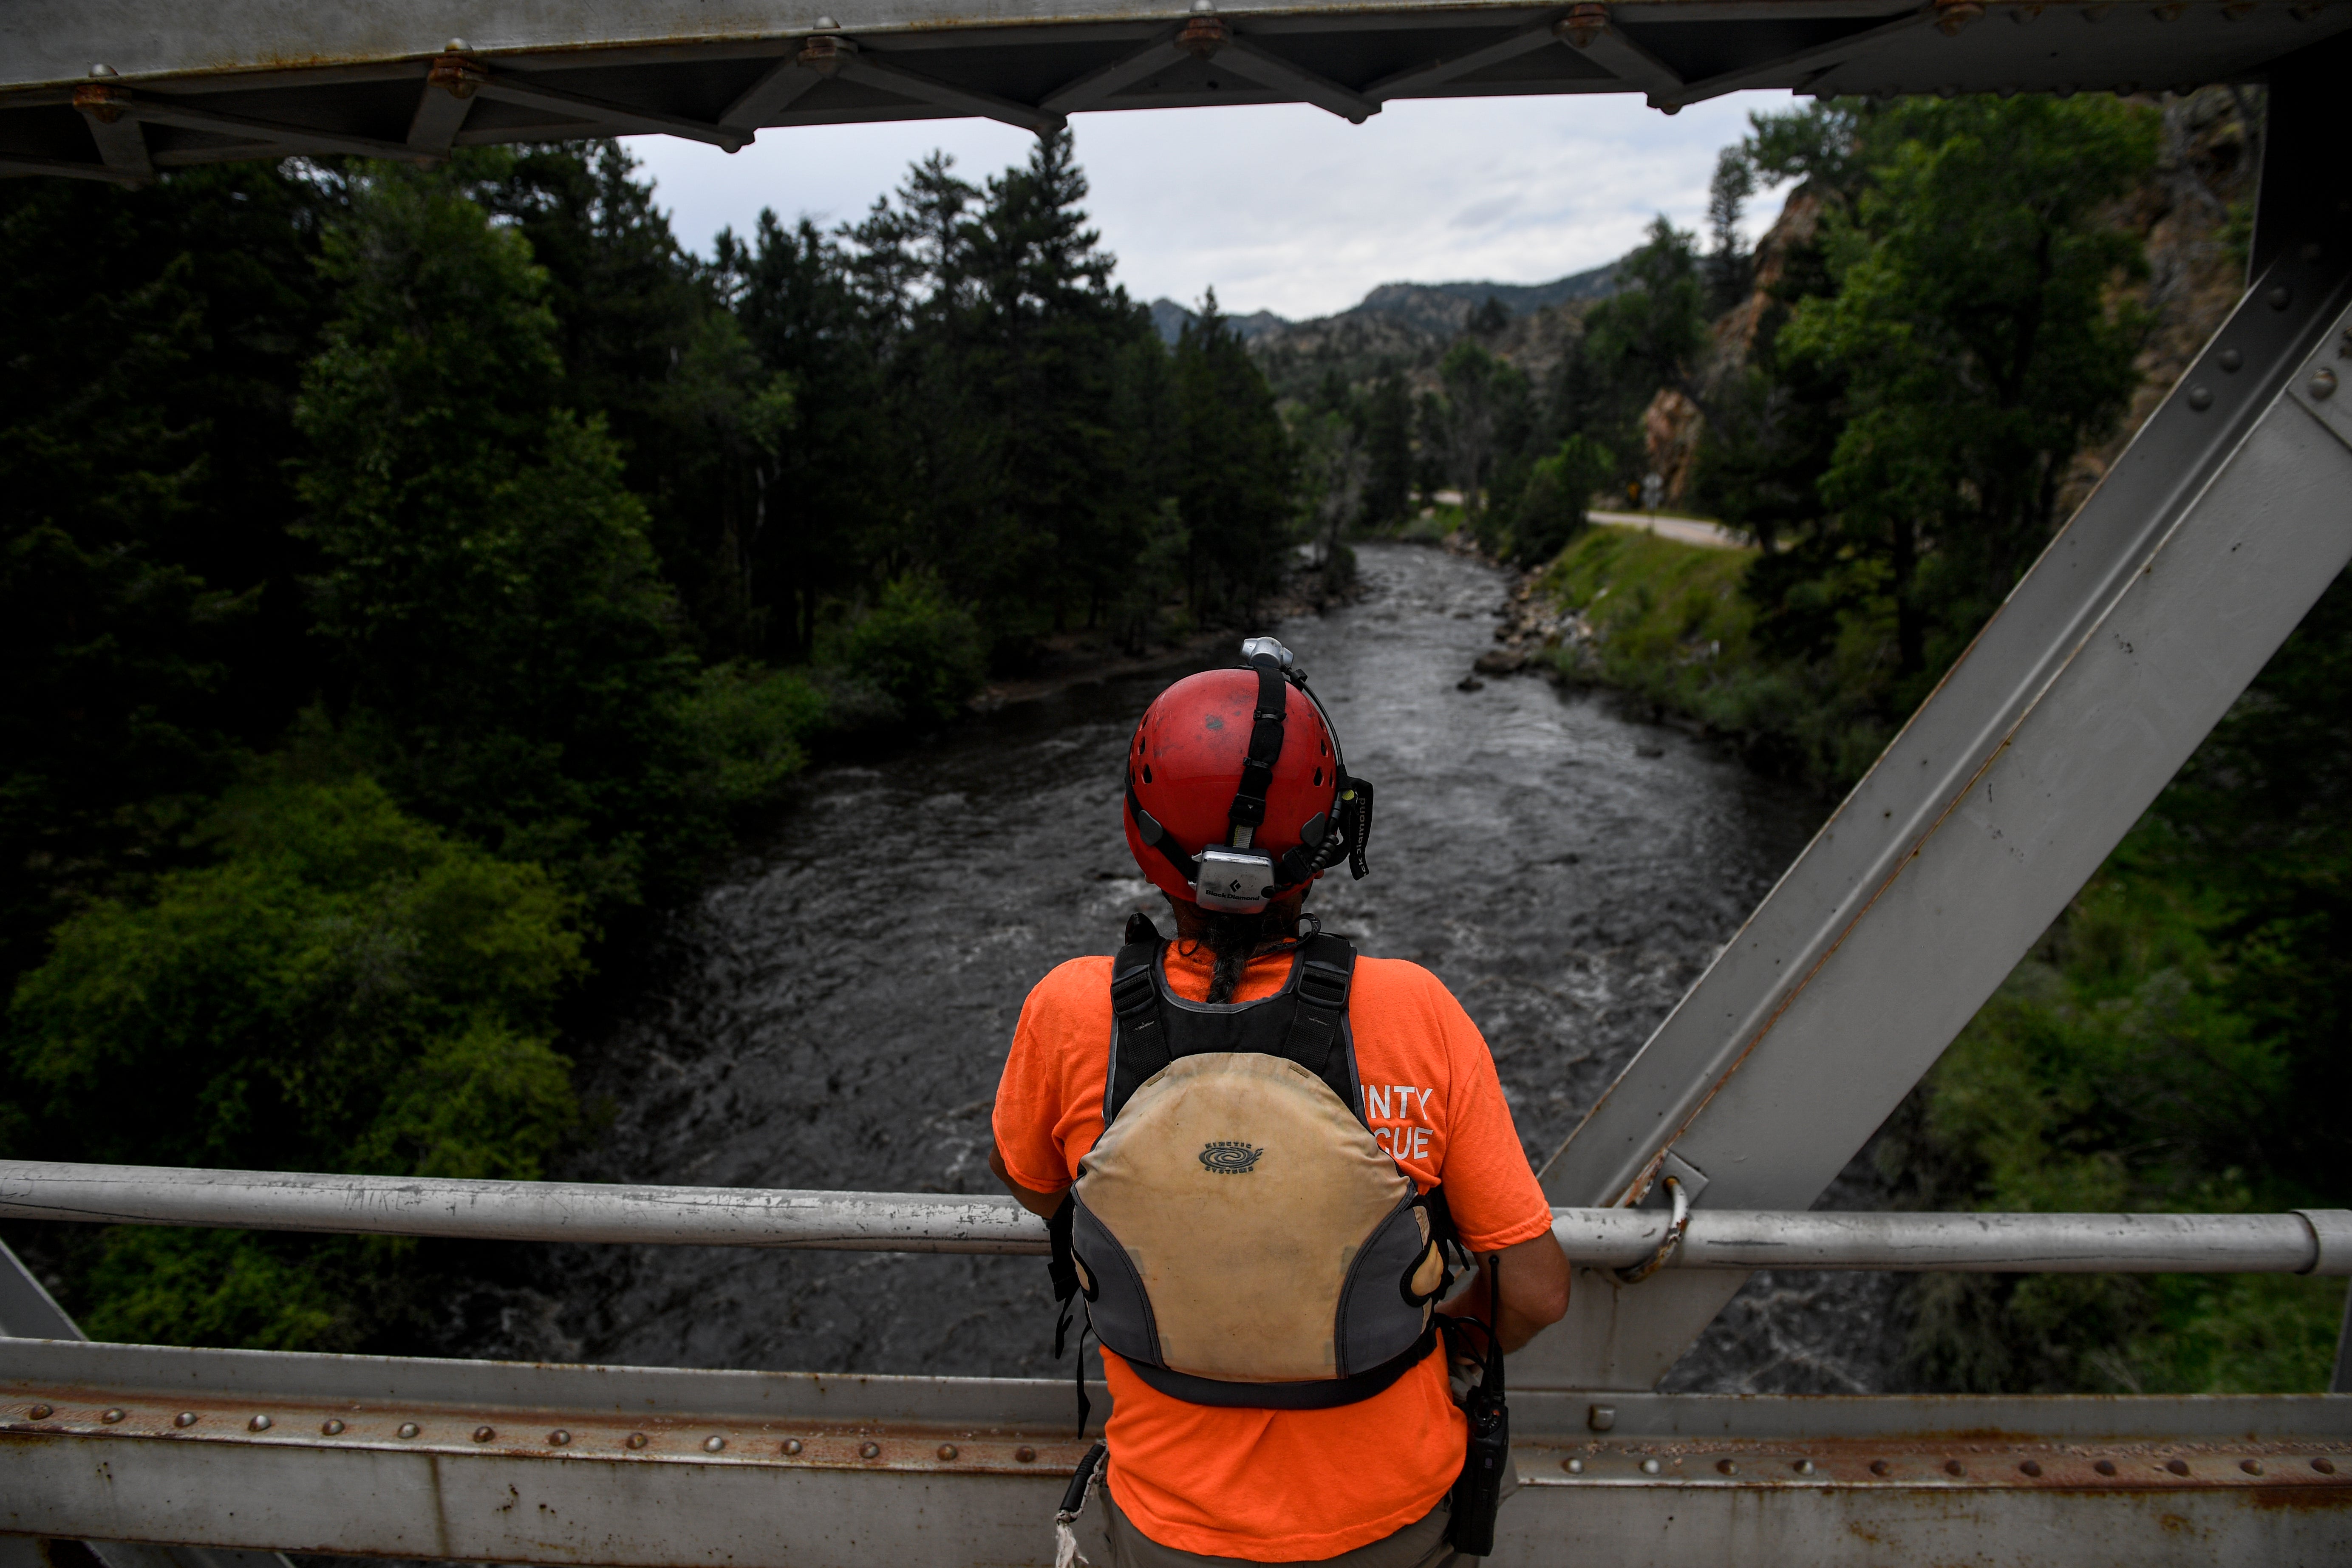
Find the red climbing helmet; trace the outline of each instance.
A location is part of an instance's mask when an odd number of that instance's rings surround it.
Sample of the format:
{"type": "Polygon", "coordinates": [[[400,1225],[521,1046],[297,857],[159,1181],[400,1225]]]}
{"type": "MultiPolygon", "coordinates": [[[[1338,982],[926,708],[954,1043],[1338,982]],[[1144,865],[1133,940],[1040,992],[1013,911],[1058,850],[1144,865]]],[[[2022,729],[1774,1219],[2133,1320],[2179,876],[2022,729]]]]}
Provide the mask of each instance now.
{"type": "Polygon", "coordinates": [[[1288,650],[1272,637],[1253,637],[1242,645],[1247,668],[1202,672],[1181,679],[1154,700],[1139,724],[1126,760],[1125,825],[1129,849],[1148,879],[1169,895],[1222,912],[1255,912],[1347,857],[1358,879],[1368,873],[1362,852],[1370,827],[1372,786],[1348,774],[1336,734],[1288,650]]]}

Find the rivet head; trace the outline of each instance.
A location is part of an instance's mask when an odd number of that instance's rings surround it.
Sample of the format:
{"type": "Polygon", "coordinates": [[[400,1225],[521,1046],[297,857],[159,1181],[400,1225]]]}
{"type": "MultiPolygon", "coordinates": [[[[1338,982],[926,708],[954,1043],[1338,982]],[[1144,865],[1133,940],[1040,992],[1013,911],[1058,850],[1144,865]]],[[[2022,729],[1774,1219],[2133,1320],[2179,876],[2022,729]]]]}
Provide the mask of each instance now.
{"type": "Polygon", "coordinates": [[[2258,1476],[2263,1473],[2263,1467],[2257,1459],[2248,1458],[2241,1461],[2240,1469],[2249,1475],[2258,1476]]]}
{"type": "Polygon", "coordinates": [[[706,1439],[702,1445],[705,1451],[714,1453],[722,1451],[726,1447],[726,1440],[722,1436],[713,1435],[706,1439]]]}
{"type": "Polygon", "coordinates": [[[174,1416],[173,1423],[175,1426],[184,1428],[194,1425],[199,1418],[195,1412],[184,1411],[174,1416]]]}
{"type": "Polygon", "coordinates": [[[1654,1457],[1643,1458],[1639,1466],[1643,1474],[1654,1475],[1660,1473],[1662,1468],[1659,1460],[1654,1457]]]}
{"type": "Polygon", "coordinates": [[[2294,297],[2293,289],[2288,285],[2282,283],[2272,287],[2265,294],[2265,301],[2273,310],[2284,310],[2292,303],[2294,297]]]}
{"type": "Polygon", "coordinates": [[[1719,1473],[1727,1476],[1738,1475],[1738,1465],[1733,1459],[1727,1458],[1718,1461],[1717,1467],[1719,1473]]]}
{"type": "Polygon", "coordinates": [[[2042,1473],[2042,1468],[2036,1460],[2028,1459],[2021,1462],[2018,1468],[2021,1472],[2030,1478],[2039,1478],[2042,1473]]]}
{"type": "Polygon", "coordinates": [[[53,1407],[47,1404],[35,1404],[29,1407],[26,1413],[28,1418],[35,1421],[47,1420],[53,1413],[53,1407]]]}
{"type": "Polygon", "coordinates": [[[331,1436],[339,1436],[346,1430],[346,1424],[339,1418],[330,1418],[321,1424],[320,1429],[323,1435],[331,1436]]]}
{"type": "Polygon", "coordinates": [[[937,1450],[939,1459],[945,1461],[952,1461],[958,1458],[959,1450],[955,1444],[941,1444],[937,1450]]]}
{"type": "Polygon", "coordinates": [[[800,1439],[787,1439],[782,1445],[782,1452],[788,1456],[798,1456],[803,1450],[803,1445],[800,1439]]]}
{"type": "Polygon", "coordinates": [[[264,1413],[252,1416],[248,1423],[249,1429],[256,1432],[268,1431],[273,1425],[272,1418],[264,1413]]]}
{"type": "Polygon", "coordinates": [[[2242,353],[2234,348],[2229,348],[2222,351],[2217,357],[2217,364],[2226,373],[2234,374],[2242,368],[2243,363],[2242,353]]]}
{"type": "Polygon", "coordinates": [[[396,1436],[404,1439],[414,1438],[419,1435],[420,1427],[416,1423],[403,1423],[398,1428],[396,1436]]]}
{"type": "Polygon", "coordinates": [[[647,1436],[639,1432],[631,1434],[625,1438],[625,1446],[631,1450],[643,1449],[647,1444],[647,1436]]]}
{"type": "Polygon", "coordinates": [[[869,1441],[861,1446],[859,1452],[861,1458],[872,1459],[879,1457],[880,1451],[878,1444],[869,1441]]]}
{"type": "Polygon", "coordinates": [[[1885,1459],[1875,1459],[1869,1465],[1870,1472],[1876,1476],[1885,1477],[1891,1473],[1891,1465],[1885,1459]]]}
{"type": "Polygon", "coordinates": [[[1016,1461],[1024,1464],[1034,1462],[1036,1457],[1035,1448],[1024,1445],[1016,1448],[1014,1454],[1016,1461]]]}
{"type": "Polygon", "coordinates": [[[118,1424],[125,1418],[126,1413],[122,1408],[113,1407],[102,1412],[100,1419],[105,1424],[118,1424]]]}
{"type": "Polygon", "coordinates": [[[1794,1462],[1792,1468],[1797,1474],[1809,1476],[1815,1472],[1814,1463],[1809,1458],[1801,1458],[1794,1462]]]}
{"type": "Polygon", "coordinates": [[[2315,1471],[2325,1474],[2335,1474],[2336,1468],[2331,1459],[2323,1457],[2314,1458],[2311,1462],[2311,1467],[2315,1471]]]}
{"type": "Polygon", "coordinates": [[[1955,1477],[1965,1476],[1966,1468],[1962,1462],[1956,1458],[1948,1460],[1944,1467],[1947,1473],[1955,1477]]]}
{"type": "Polygon", "coordinates": [[[110,79],[119,77],[119,73],[113,67],[101,63],[94,63],[89,68],[88,74],[91,79],[110,79]]]}
{"type": "Polygon", "coordinates": [[[546,1442],[551,1446],[559,1447],[568,1446],[572,1440],[572,1434],[566,1429],[558,1428],[549,1432],[546,1442]]]}
{"type": "Polygon", "coordinates": [[[2194,410],[2201,412],[2210,408],[2214,399],[2209,387],[2199,385],[2191,388],[2188,395],[2187,401],[2189,406],[2194,410]]]}
{"type": "Polygon", "coordinates": [[[2103,1458],[2095,1462],[2094,1468],[2102,1476],[2112,1477],[2117,1473],[2117,1468],[2113,1460],[2103,1458]]]}
{"type": "Polygon", "coordinates": [[[2332,396],[2337,389],[2338,378],[2332,369],[2321,367],[2313,374],[2309,384],[2310,395],[2315,399],[2324,400],[2332,396]]]}
{"type": "Polygon", "coordinates": [[[478,1443],[488,1442],[496,1436],[495,1428],[488,1425],[479,1425],[472,1432],[472,1439],[478,1443]]]}
{"type": "Polygon", "coordinates": [[[1571,1475],[1582,1475],[1585,1468],[1583,1460],[1580,1458],[1570,1458],[1562,1461],[1562,1468],[1565,1472],[1571,1475]]]}
{"type": "Polygon", "coordinates": [[[2189,1474],[2189,1466],[2185,1459],[2175,1458],[2167,1462],[2165,1469],[2177,1476],[2186,1476],[2189,1474]]]}

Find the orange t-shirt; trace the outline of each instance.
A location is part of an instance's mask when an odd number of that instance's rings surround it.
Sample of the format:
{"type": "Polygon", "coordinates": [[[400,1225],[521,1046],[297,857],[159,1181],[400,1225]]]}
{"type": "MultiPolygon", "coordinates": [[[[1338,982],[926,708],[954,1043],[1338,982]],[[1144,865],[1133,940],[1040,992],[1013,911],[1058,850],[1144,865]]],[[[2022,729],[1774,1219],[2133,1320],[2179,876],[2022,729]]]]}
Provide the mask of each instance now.
{"type": "MultiPolygon", "coordinates": [[[[1115,1409],[1105,1429],[1112,1458],[1109,1484],[1119,1509],[1151,1540],[1186,1552],[1272,1562],[1325,1559],[1380,1539],[1423,1517],[1450,1489],[1463,1463],[1466,1424],[1451,1398],[1442,1344],[1417,1367],[1370,1400],[1323,1410],[1276,1410],[1196,1405],[1150,1388],[1107,1348],[1103,1357],[1115,1409]]],[[[1538,1237],[1551,1226],[1551,1212],[1526,1159],[1485,1040],[1453,995],[1425,969],[1406,961],[1358,958],[1349,1009],[1360,1079],[1374,1136],[1424,1191],[1442,1179],[1456,1227],[1474,1252],[1492,1252],[1538,1237]]],[[[1066,1188],[1100,1133],[1113,1016],[1108,992],[1113,960],[1098,955],[1064,963],[1036,985],[1024,1005],[994,1103],[993,1135],[1007,1170],[1024,1188],[1047,1194],[1066,1188]]],[[[1206,1000],[1212,964],[1205,949],[1188,956],[1181,944],[1170,946],[1164,968],[1172,990],[1192,1000],[1206,1000]]],[[[1233,998],[1241,1003],[1274,994],[1288,976],[1287,952],[1253,960],[1233,998]]]]}

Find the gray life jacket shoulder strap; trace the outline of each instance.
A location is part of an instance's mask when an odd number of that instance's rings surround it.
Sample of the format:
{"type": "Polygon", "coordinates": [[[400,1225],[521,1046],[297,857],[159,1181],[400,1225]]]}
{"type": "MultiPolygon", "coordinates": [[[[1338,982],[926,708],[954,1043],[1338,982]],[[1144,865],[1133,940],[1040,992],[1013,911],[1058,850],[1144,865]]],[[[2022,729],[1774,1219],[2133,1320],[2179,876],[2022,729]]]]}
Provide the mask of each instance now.
{"type": "Polygon", "coordinates": [[[1357,952],[1345,940],[1318,932],[1300,944],[1296,955],[1293,986],[1297,1004],[1280,1055],[1318,1074],[1361,1120],[1364,1112],[1345,1054],[1337,1048],[1347,1016],[1357,952]]]}
{"type": "Polygon", "coordinates": [[[1115,957],[1110,993],[1116,1024],[1103,1117],[1107,1128],[1134,1092],[1174,1058],[1159,995],[1158,960],[1166,943],[1150,917],[1138,912],[1129,917],[1122,951],[1115,957]]]}
{"type": "Polygon", "coordinates": [[[1139,913],[1129,918],[1126,941],[1114,961],[1110,994],[1116,1026],[1105,1091],[1104,1121],[1108,1127],[1142,1084],[1179,1058],[1208,1051],[1252,1051],[1294,1061],[1322,1079],[1360,1121],[1364,1116],[1350,1053],[1343,1045],[1356,952],[1343,938],[1318,932],[1297,943],[1291,975],[1279,992],[1256,1003],[1213,1009],[1166,995],[1160,960],[1167,944],[1150,918],[1139,913]]]}

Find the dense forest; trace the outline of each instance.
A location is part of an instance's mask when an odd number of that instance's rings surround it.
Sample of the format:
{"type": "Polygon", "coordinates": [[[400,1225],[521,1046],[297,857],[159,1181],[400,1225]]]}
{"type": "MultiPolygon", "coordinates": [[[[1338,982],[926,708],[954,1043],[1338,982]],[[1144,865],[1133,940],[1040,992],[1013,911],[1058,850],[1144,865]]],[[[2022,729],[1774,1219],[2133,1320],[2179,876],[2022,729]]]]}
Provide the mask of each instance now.
{"type": "MultiPolygon", "coordinates": [[[[975,186],[935,155],[859,221],[833,232],[768,216],[703,260],[683,251],[617,145],[468,152],[431,171],[382,163],[244,164],[175,173],[140,191],[22,179],[0,187],[0,489],[8,496],[0,606],[12,676],[0,700],[0,982],[11,998],[0,1068],[0,1150],[12,1156],[248,1168],[534,1177],[580,1123],[562,1045],[595,981],[818,746],[874,745],[953,719],[987,678],[1027,670],[1074,636],[1132,649],[1242,616],[1277,585],[1304,514],[1297,455],[1265,382],[1213,308],[1165,346],[1087,227],[1069,140],[975,186]]],[[[438,1254],[406,1244],[120,1229],[25,1238],[93,1335],[161,1342],[344,1348],[417,1343],[438,1254]]]]}

